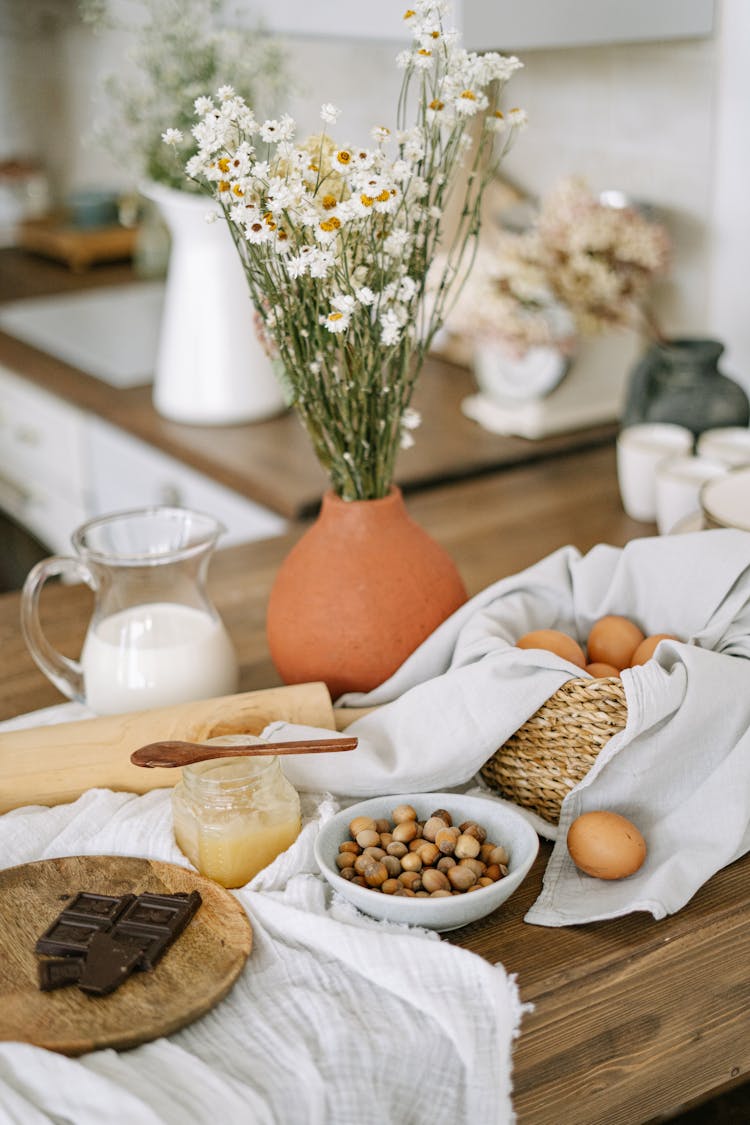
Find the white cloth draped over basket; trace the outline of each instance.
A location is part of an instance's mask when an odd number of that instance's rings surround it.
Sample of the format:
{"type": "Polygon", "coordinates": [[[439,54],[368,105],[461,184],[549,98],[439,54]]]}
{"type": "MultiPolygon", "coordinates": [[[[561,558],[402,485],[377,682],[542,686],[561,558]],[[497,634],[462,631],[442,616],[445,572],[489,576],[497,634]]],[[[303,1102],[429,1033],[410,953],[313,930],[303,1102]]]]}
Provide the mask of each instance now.
{"type": "MultiPolygon", "coordinates": [[[[430,636],[387,682],[367,695],[348,695],[338,703],[353,706],[384,705],[347,728],[361,740],[353,754],[290,760],[287,773],[294,784],[361,796],[465,786],[497,748],[569,678],[580,675],[580,669],[553,654],[514,648],[514,640],[532,629],[548,627],[568,632],[584,642],[594,621],[608,613],[631,617],[646,634],[673,633],[683,641],[663,641],[650,663],[622,672],[628,710],[627,726],[604,746],[594,767],[564,801],[557,833],[531,814],[538,829],[556,840],[541,894],[526,916],[527,921],[551,926],[587,922],[642,910],[660,918],[681,908],[713,873],[750,849],[750,532],[713,530],[678,536],[637,539],[621,549],[600,544],[585,555],[565,546],[522,573],[500,580],[473,598],[430,636]],[[564,847],[567,828],[578,814],[599,808],[616,810],[637,824],[647,839],[648,857],[640,871],[626,880],[607,883],[579,873],[564,847]]],[[[277,738],[313,736],[311,729],[278,722],[264,732],[277,738]]]]}

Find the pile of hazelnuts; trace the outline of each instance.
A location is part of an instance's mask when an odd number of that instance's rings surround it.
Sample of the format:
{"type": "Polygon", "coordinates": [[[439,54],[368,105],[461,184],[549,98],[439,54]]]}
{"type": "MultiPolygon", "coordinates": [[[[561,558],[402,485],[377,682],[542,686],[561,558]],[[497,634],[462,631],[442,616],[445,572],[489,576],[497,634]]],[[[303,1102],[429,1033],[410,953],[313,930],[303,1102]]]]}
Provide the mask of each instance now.
{"type": "Polygon", "coordinates": [[[423,822],[419,821],[417,813],[411,805],[405,804],[392,809],[390,820],[356,816],[349,824],[350,839],[341,843],[335,862],[341,876],[354,884],[394,896],[437,898],[481,890],[507,875],[509,856],[505,848],[487,840],[486,829],[471,820],[454,827],[451,814],[444,809],[437,809],[423,822]]]}

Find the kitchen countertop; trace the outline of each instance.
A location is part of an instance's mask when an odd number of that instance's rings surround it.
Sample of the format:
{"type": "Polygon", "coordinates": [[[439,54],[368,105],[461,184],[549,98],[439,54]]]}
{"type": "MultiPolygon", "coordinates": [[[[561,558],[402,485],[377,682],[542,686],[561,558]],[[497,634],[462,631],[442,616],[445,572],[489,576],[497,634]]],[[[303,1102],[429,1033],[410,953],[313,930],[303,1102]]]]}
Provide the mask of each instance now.
{"type": "MultiPolygon", "coordinates": [[[[0,364],[81,408],[98,415],[232,489],[291,520],[314,514],[328,482],[295,415],[289,412],[266,421],[234,426],[187,426],[164,419],[153,410],[150,386],[116,389],[0,331],[0,364]]],[[[461,414],[460,400],[477,390],[469,370],[430,356],[418,382],[413,404],[423,417],[414,448],[401,453],[395,480],[408,493],[565,453],[572,449],[595,447],[612,441],[617,427],[611,423],[533,441],[489,433],[461,414]]],[[[73,274],[63,266],[13,249],[0,250],[0,302],[125,283],[135,278],[129,265],[93,266],[84,274],[73,274]]]]}
{"type": "MultiPolygon", "coordinates": [[[[657,923],[645,913],[579,927],[545,928],[524,924],[523,915],[540,890],[549,847],[544,843],[532,872],[518,892],[493,915],[446,937],[517,974],[522,998],[535,1006],[524,1018],[514,1057],[514,1100],[520,1125],[631,1125],[660,1119],[750,1074],[750,855],[722,870],[680,912],[657,923]]],[[[584,552],[600,541],[620,546],[636,536],[654,534],[654,527],[630,520],[623,512],[617,490],[614,449],[601,446],[414,494],[407,499],[410,512],[453,555],[471,593],[571,542],[584,552]]],[[[211,564],[208,587],[239,652],[242,691],[278,684],[264,637],[265,606],[275,571],[302,529],[298,526],[286,536],[217,552],[211,564]]],[[[60,701],[60,696],[31,663],[19,629],[19,595],[0,596],[0,719],[60,701]]],[[[90,592],[83,587],[46,588],[41,609],[49,640],[71,655],[77,655],[90,609],[90,592]]]]}

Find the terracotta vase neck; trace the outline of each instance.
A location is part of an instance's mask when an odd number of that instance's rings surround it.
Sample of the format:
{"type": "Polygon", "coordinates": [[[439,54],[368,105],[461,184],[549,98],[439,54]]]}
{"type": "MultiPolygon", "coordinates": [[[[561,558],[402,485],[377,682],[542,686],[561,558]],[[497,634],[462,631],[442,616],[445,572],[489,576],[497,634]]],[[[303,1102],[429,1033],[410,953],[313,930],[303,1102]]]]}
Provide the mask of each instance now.
{"type": "Polygon", "coordinates": [[[357,522],[365,516],[371,522],[390,520],[406,511],[401,489],[397,486],[393,485],[385,497],[373,499],[346,501],[330,490],[325,493],[322,500],[320,519],[325,521],[332,520],[357,522]]]}

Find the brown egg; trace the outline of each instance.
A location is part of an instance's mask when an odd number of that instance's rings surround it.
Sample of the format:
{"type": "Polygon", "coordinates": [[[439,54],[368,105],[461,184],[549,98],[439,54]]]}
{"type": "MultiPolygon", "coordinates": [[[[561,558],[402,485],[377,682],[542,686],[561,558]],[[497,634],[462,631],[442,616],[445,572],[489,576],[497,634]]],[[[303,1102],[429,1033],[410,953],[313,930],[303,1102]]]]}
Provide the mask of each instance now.
{"type": "Polygon", "coordinates": [[[648,636],[639,644],[632,656],[630,662],[630,667],[646,663],[652,656],[659,642],[663,639],[667,639],[680,640],[674,635],[663,633],[648,636]]]}
{"type": "Polygon", "coordinates": [[[629,666],[631,658],[637,647],[644,639],[644,634],[634,623],[622,616],[608,615],[595,622],[591,629],[587,642],[588,658],[590,662],[610,664],[620,670],[629,666]]]}
{"type": "Polygon", "coordinates": [[[585,670],[592,676],[596,678],[615,677],[619,677],[620,673],[618,669],[612,665],[600,662],[593,662],[585,665],[585,670]]]}
{"type": "Polygon", "coordinates": [[[570,636],[560,631],[552,629],[540,629],[528,633],[517,640],[516,646],[522,649],[540,649],[552,652],[567,660],[583,669],[586,662],[584,653],[580,645],[570,636]]]}
{"type": "Polygon", "coordinates": [[[646,855],[646,844],[639,830],[628,820],[619,814],[607,811],[593,811],[580,815],[570,826],[567,836],[567,847],[573,861],[579,869],[594,877],[609,880],[624,878],[636,872],[644,862],[646,855]]]}

